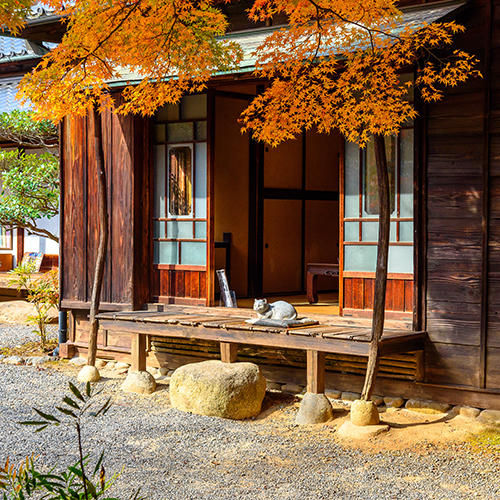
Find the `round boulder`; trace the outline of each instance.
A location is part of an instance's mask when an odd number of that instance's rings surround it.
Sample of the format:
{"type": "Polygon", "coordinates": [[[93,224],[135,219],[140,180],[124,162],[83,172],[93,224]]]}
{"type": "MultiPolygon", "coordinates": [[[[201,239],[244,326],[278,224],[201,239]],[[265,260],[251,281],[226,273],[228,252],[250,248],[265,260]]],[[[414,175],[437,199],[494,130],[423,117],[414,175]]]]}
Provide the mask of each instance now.
{"type": "Polygon", "coordinates": [[[82,383],[92,382],[96,382],[100,380],[100,375],[98,370],[95,366],[89,365],[84,365],[78,373],[77,380],[82,383]]]}
{"type": "Polygon", "coordinates": [[[266,381],[257,365],[248,362],[230,363],[225,363],[218,360],[211,360],[198,363],[187,364],[175,370],[170,381],[170,399],[172,406],[180,410],[202,415],[215,416],[234,419],[243,419],[256,416],[260,413],[262,403],[266,389],[266,381]]]}
{"type": "Polygon", "coordinates": [[[374,402],[372,401],[360,400],[356,400],[351,404],[350,411],[350,419],[351,423],[358,426],[375,425],[379,424],[380,422],[378,410],[374,402]]]}
{"type": "Polygon", "coordinates": [[[125,380],[122,385],[122,390],[126,392],[132,392],[140,394],[149,394],[153,393],[156,389],[156,381],[150,373],[146,371],[129,371],[125,380]]]}

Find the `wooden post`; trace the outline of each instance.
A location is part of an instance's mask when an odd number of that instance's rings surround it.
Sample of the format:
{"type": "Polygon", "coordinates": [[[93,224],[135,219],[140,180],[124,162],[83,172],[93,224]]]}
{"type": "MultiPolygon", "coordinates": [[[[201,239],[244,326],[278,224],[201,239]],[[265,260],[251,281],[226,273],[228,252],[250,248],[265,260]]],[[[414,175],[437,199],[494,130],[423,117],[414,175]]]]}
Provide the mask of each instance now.
{"type": "Polygon", "coordinates": [[[90,319],[90,327],[88,351],[87,364],[95,366],[97,347],[97,340],[99,325],[97,314],[99,310],[100,301],[109,234],[108,224],[107,187],[102,138],[102,124],[101,115],[96,106],[93,113],[94,137],[94,142],[97,174],[98,178],[98,206],[99,228],[99,238],[98,249],[95,262],[94,277],[91,299],[89,321],[90,319]]]}
{"type": "Polygon", "coordinates": [[[307,350],[307,392],[317,394],[324,393],[325,387],[325,353],[313,350],[307,350]]]}
{"type": "Polygon", "coordinates": [[[225,342],[220,342],[221,361],[227,363],[234,363],[237,359],[238,348],[238,344],[225,342]]]}
{"type": "Polygon", "coordinates": [[[379,365],[380,351],[380,340],[383,333],[385,314],[385,305],[387,281],[390,228],[390,190],[384,136],[375,134],[374,141],[378,183],[379,203],[379,229],[377,251],[377,258],[373,308],[372,332],[366,376],[361,396],[361,400],[370,400],[372,394],[379,365]]]}
{"type": "Polygon", "coordinates": [[[131,371],[146,371],[146,335],[142,334],[132,334],[131,337],[131,371]]]}

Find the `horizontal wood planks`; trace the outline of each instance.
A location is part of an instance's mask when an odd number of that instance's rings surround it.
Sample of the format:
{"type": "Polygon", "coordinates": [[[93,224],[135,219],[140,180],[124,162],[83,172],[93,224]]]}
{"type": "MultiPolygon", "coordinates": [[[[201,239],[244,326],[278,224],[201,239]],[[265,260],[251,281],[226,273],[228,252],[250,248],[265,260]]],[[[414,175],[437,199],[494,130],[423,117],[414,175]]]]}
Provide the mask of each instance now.
{"type": "MultiPolygon", "coordinates": [[[[344,279],[343,309],[352,309],[371,310],[373,306],[374,278],[353,277],[344,279]]],[[[405,279],[389,279],[387,283],[386,302],[386,310],[391,311],[398,311],[411,312],[413,309],[413,280],[405,279]]]]}
{"type": "Polygon", "coordinates": [[[154,265],[153,276],[153,291],[152,295],[158,299],[170,302],[174,302],[179,299],[190,299],[200,304],[205,304],[207,294],[206,271],[176,269],[160,269],[154,265]]]}
{"type": "MultiPolygon", "coordinates": [[[[149,220],[149,166],[148,121],[139,117],[114,115],[109,111],[104,111],[102,116],[104,157],[108,189],[109,223],[109,238],[101,301],[112,304],[130,304],[136,308],[150,301],[149,273],[146,266],[150,261],[149,220]]],[[[63,171],[62,197],[64,218],[62,225],[64,236],[62,240],[61,251],[63,266],[61,273],[61,297],[63,305],[71,303],[73,307],[87,308],[91,295],[99,229],[97,221],[97,174],[95,168],[95,158],[92,121],[84,116],[65,119],[62,129],[61,167],[63,171]]]]}

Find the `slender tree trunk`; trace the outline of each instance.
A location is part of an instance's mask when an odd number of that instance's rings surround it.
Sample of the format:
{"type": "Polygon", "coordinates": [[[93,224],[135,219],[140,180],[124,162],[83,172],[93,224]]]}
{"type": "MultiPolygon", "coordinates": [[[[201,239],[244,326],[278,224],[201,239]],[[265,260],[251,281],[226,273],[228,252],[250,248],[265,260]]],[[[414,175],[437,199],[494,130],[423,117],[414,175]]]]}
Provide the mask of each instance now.
{"type": "Polygon", "coordinates": [[[94,141],[96,168],[98,177],[98,206],[99,228],[99,241],[97,254],[95,264],[95,270],[90,309],[90,331],[87,364],[95,366],[97,348],[97,338],[99,323],[96,317],[99,309],[108,240],[108,218],[107,195],[107,186],[102,139],[102,127],[101,116],[98,110],[94,109],[93,115],[94,131],[94,141]]]}
{"type": "Polygon", "coordinates": [[[379,344],[383,331],[385,315],[385,306],[390,229],[390,189],[384,136],[375,134],[374,140],[379,198],[379,228],[377,252],[377,260],[374,295],[372,331],[367,370],[361,399],[369,400],[372,394],[379,363],[379,344]]]}

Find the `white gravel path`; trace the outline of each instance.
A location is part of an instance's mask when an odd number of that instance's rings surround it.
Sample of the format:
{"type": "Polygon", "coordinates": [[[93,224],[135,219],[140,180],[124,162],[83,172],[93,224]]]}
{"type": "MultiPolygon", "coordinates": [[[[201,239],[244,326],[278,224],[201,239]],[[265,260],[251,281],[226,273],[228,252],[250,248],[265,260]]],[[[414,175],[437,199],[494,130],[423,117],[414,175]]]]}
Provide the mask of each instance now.
{"type": "MultiPolygon", "coordinates": [[[[233,421],[181,413],[169,406],[168,393],[165,387],[148,397],[122,393],[119,388],[121,381],[108,379],[102,382],[105,395],[114,395],[115,403],[105,418],[89,419],[84,428],[85,447],[98,454],[104,447],[107,451],[105,466],[108,474],[124,468],[113,493],[122,498],[139,486],[144,497],[151,500],[202,499],[441,499],[500,498],[500,465],[494,457],[475,454],[460,446],[449,450],[434,450],[430,455],[407,451],[370,454],[342,447],[335,442],[332,430],[327,427],[312,430],[293,426],[293,409],[285,410],[284,418],[268,421],[233,421]]],[[[37,434],[16,422],[33,417],[32,406],[49,411],[66,393],[69,376],[49,368],[40,370],[34,367],[0,365],[0,462],[7,456],[16,461],[34,452],[42,465],[70,464],[77,459],[74,431],[66,427],[53,428],[37,434]]]]}

